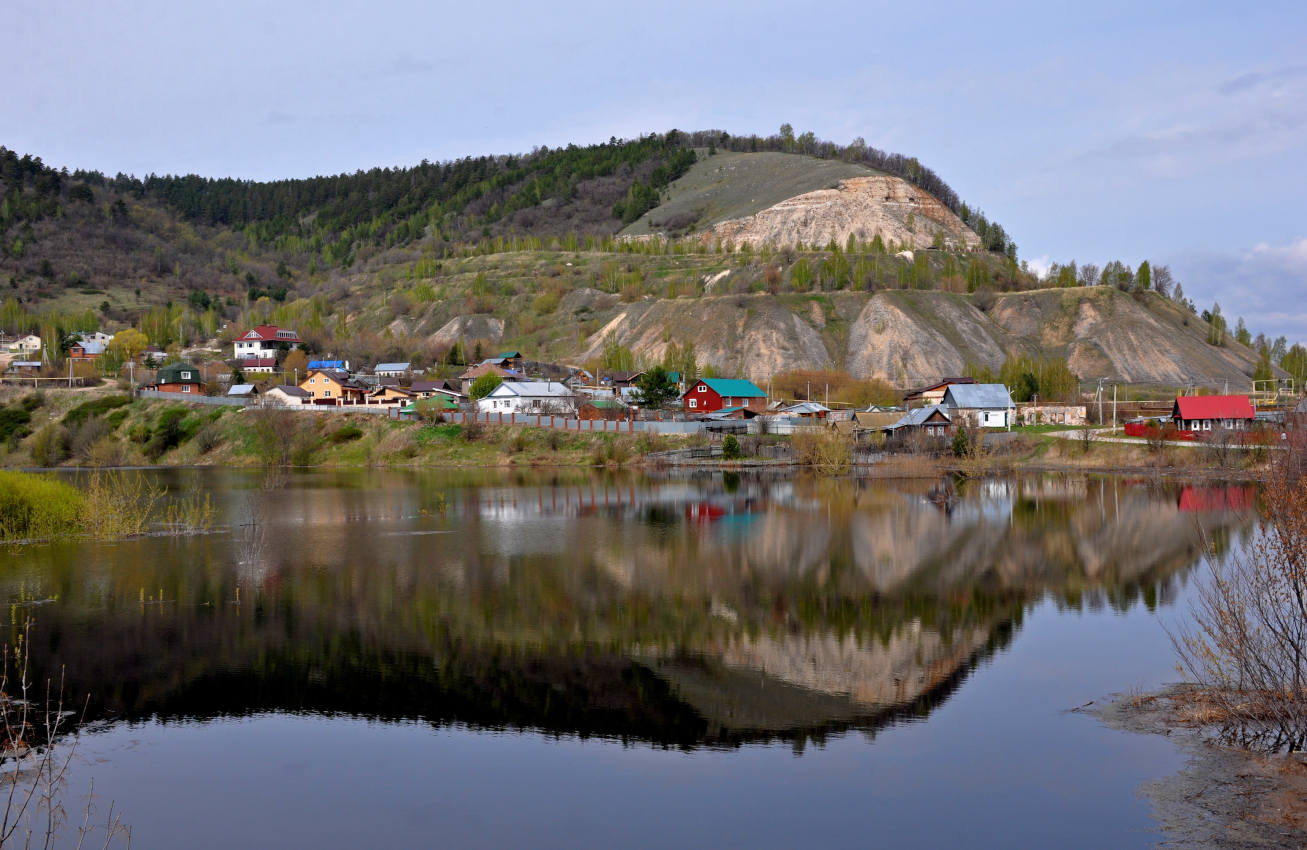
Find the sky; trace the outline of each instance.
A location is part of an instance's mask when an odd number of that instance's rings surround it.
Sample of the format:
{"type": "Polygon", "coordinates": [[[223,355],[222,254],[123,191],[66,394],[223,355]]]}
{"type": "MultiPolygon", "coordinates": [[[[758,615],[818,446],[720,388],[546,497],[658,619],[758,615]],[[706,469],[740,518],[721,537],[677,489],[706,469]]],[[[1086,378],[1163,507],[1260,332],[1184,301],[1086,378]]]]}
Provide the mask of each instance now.
{"type": "Polygon", "coordinates": [[[306,176],[627,137],[675,128],[773,134],[783,122],[843,144],[860,135],[874,147],[915,156],[942,176],[963,199],[1003,225],[1033,268],[1065,261],[1167,264],[1201,309],[1219,301],[1227,317],[1245,316],[1251,330],[1307,343],[1307,2],[1004,3],[714,2],[640,4],[561,1],[549,4],[410,2],[223,2],[9,0],[0,38],[0,144],[57,166],[134,174],[192,173],[258,179],[306,176]]]}

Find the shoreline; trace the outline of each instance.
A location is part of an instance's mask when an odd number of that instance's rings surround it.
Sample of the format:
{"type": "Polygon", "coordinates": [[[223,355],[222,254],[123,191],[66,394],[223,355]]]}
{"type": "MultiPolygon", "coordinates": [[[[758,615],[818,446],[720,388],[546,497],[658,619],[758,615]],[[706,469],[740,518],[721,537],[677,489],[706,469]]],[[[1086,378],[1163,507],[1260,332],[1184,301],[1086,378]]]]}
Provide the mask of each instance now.
{"type": "Polygon", "coordinates": [[[1178,701],[1194,688],[1179,683],[1145,695],[1115,694],[1069,711],[1089,714],[1109,728],[1130,733],[1168,736],[1186,757],[1186,766],[1177,773],[1145,783],[1137,791],[1148,799],[1163,838],[1159,846],[1222,850],[1307,846],[1307,758],[1301,753],[1289,755],[1266,755],[1220,744],[1211,729],[1185,722],[1177,716],[1178,701]]]}

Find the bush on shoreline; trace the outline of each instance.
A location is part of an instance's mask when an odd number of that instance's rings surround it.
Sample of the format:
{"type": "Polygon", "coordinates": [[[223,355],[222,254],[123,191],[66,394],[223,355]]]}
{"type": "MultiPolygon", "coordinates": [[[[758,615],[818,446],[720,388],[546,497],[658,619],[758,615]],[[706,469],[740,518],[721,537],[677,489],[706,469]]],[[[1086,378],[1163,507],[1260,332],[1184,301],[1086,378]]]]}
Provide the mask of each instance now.
{"type": "Polygon", "coordinates": [[[0,471],[0,540],[13,540],[47,538],[80,532],[83,524],[85,502],[81,494],[72,486],[46,476],[19,472],[0,471]]]}

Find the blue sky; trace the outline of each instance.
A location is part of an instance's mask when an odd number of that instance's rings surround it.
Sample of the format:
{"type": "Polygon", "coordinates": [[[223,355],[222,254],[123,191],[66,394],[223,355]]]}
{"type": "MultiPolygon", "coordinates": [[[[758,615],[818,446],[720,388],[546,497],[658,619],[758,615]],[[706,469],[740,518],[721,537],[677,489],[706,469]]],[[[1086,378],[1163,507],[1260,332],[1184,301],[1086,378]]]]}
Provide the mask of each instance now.
{"type": "Polygon", "coordinates": [[[770,134],[784,121],[842,143],[860,135],[876,147],[917,156],[1008,230],[1029,262],[1168,262],[1189,295],[1205,307],[1217,299],[1228,316],[1246,315],[1252,329],[1307,342],[1307,4],[1297,3],[1005,3],[666,3],[563,2],[548,4],[227,2],[222,4],[10,0],[0,43],[0,143],[55,165],[137,173],[190,173],[270,179],[595,141],[672,128],[770,134]]]}

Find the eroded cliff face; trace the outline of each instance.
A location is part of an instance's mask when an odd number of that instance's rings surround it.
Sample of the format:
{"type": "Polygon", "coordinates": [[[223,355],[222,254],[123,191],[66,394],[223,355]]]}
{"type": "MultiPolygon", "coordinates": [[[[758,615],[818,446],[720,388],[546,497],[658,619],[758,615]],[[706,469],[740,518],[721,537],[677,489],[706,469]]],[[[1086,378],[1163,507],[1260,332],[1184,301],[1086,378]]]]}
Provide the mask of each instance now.
{"type": "Polygon", "coordinates": [[[875,293],[835,293],[803,299],[759,293],[670,300],[649,300],[611,307],[604,321],[576,355],[580,361],[598,356],[609,338],[632,349],[638,356],[659,360],[670,343],[693,343],[699,363],[764,383],[776,372],[794,369],[842,368],[857,377],[877,377],[898,386],[910,386],[964,373],[970,363],[997,371],[1007,356],[1026,353],[1066,359],[1081,381],[1104,380],[1170,386],[1245,387],[1256,365],[1255,353],[1234,341],[1221,348],[1206,343],[1204,324],[1173,303],[1149,294],[1141,298],[1102,287],[997,294],[983,312],[972,297],[945,292],[892,290],[875,293]]]}
{"type": "Polygon", "coordinates": [[[835,188],[812,191],[788,199],[750,216],[721,222],[706,230],[703,239],[756,245],[826,245],[832,240],[843,246],[851,233],[861,241],[870,242],[878,233],[886,244],[904,244],[916,248],[931,247],[939,233],[948,248],[973,248],[979,246],[979,238],[957,216],[930,194],[897,177],[876,175],[842,180],[835,188]]]}

